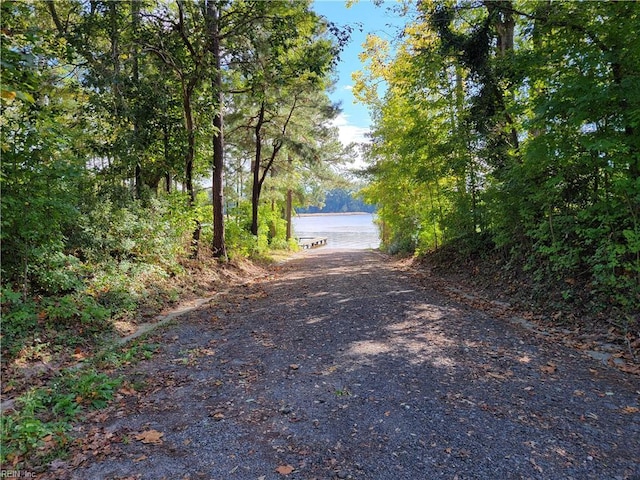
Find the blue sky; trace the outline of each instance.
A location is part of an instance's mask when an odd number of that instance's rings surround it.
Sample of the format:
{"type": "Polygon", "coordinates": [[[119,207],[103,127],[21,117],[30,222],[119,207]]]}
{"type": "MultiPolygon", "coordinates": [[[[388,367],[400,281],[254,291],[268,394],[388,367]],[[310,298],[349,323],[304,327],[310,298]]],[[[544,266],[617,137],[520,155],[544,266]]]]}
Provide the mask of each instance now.
{"type": "Polygon", "coordinates": [[[353,29],[350,42],[342,52],[340,63],[337,70],[338,80],[335,91],[330,94],[331,98],[334,102],[340,102],[343,112],[337,119],[335,123],[339,128],[342,142],[346,144],[352,142],[365,141],[365,135],[370,129],[371,119],[366,107],[361,104],[355,104],[351,90],[353,83],[351,76],[352,72],[359,71],[362,67],[358,56],[362,49],[361,46],[368,33],[373,33],[383,38],[391,39],[405,24],[406,19],[388,9],[398,5],[396,1],[387,1],[377,8],[370,0],[361,0],[347,9],[345,0],[315,0],[313,8],[317,13],[338,25],[350,25],[353,29]]]}

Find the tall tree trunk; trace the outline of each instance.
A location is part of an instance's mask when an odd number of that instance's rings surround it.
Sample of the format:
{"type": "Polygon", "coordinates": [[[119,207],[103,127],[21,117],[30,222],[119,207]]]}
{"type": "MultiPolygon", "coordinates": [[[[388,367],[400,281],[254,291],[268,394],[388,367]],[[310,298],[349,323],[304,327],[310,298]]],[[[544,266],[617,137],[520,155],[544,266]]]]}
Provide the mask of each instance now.
{"type": "Polygon", "coordinates": [[[288,241],[292,236],[292,191],[290,188],[287,190],[286,201],[286,207],[285,211],[286,223],[286,240],[288,241]]]}
{"type": "MultiPolygon", "coordinates": [[[[183,90],[182,94],[183,100],[183,107],[185,119],[185,128],[187,135],[187,150],[185,156],[185,185],[189,200],[189,206],[193,208],[195,205],[195,193],[193,183],[193,172],[195,153],[195,125],[192,108],[191,100],[193,90],[189,84],[185,84],[183,80],[183,90]]],[[[192,237],[191,248],[191,257],[196,258],[198,254],[201,225],[199,221],[195,219],[195,226],[192,237]]]]}
{"type": "Polygon", "coordinates": [[[213,119],[213,167],[212,192],[213,214],[213,256],[219,258],[227,258],[225,239],[224,220],[224,140],[223,129],[224,125],[223,112],[223,99],[220,36],[220,11],[216,7],[213,0],[208,0],[206,7],[210,39],[210,50],[213,60],[214,68],[211,83],[212,91],[215,98],[215,111],[213,119]]]}
{"type": "MultiPolygon", "coordinates": [[[[292,199],[292,189],[288,187],[286,195],[285,215],[286,225],[286,239],[287,241],[291,238],[292,234],[292,199]]],[[[288,169],[290,173],[292,169],[292,159],[291,155],[288,155],[288,169]]]]}
{"type": "MultiPolygon", "coordinates": [[[[131,0],[131,20],[134,39],[132,43],[132,60],[133,64],[132,69],[133,82],[136,87],[139,87],[139,60],[138,43],[137,39],[140,20],[140,9],[139,0],[131,0]]],[[[139,128],[138,112],[133,110],[133,129],[134,147],[133,151],[135,156],[135,186],[136,198],[140,199],[142,196],[142,169],[139,154],[139,141],[138,141],[140,126],[139,128]]]]}
{"type": "MultiPolygon", "coordinates": [[[[515,20],[513,16],[513,4],[511,0],[485,0],[484,3],[487,9],[489,16],[493,18],[493,23],[497,34],[496,45],[497,49],[496,56],[503,57],[512,52],[514,48],[514,42],[515,20]]],[[[511,148],[518,150],[519,144],[518,133],[515,126],[515,122],[507,110],[504,99],[505,97],[503,89],[495,78],[491,78],[491,87],[493,91],[506,122],[505,131],[508,131],[506,140],[511,148]]]]}
{"type": "Polygon", "coordinates": [[[183,85],[183,90],[182,94],[183,98],[183,107],[185,124],[185,128],[187,136],[187,148],[185,156],[185,182],[186,190],[189,196],[189,202],[192,207],[195,203],[195,194],[193,186],[193,166],[195,154],[195,127],[191,102],[191,92],[187,85],[183,85]]]}
{"type": "MultiPolygon", "coordinates": [[[[624,130],[627,141],[627,145],[629,149],[628,155],[630,160],[629,165],[629,177],[634,180],[640,179],[640,153],[638,150],[638,142],[635,129],[628,121],[624,126],[624,130]]],[[[611,67],[614,84],[621,89],[626,76],[623,61],[616,61],[611,63],[611,67]]],[[[629,108],[626,91],[625,94],[621,95],[618,104],[621,111],[626,112],[629,108]]]]}
{"type": "Polygon", "coordinates": [[[251,233],[254,235],[258,235],[258,213],[262,182],[260,172],[261,167],[262,145],[262,127],[264,123],[265,107],[264,102],[262,102],[256,125],[254,129],[255,135],[255,158],[253,164],[253,175],[252,196],[251,200],[252,204],[252,210],[251,233]]]}
{"type": "MultiPolygon", "coordinates": [[[[284,143],[282,138],[275,139],[272,144],[272,151],[270,157],[266,159],[264,166],[262,164],[262,128],[265,122],[265,117],[266,109],[264,101],[262,101],[260,110],[255,128],[255,159],[253,167],[252,211],[252,223],[251,230],[252,234],[257,235],[258,229],[258,209],[261,190],[267,175],[271,170],[278,154],[284,143]]],[[[284,137],[297,105],[298,99],[295,95],[294,100],[287,117],[280,131],[281,136],[284,137]]]]}

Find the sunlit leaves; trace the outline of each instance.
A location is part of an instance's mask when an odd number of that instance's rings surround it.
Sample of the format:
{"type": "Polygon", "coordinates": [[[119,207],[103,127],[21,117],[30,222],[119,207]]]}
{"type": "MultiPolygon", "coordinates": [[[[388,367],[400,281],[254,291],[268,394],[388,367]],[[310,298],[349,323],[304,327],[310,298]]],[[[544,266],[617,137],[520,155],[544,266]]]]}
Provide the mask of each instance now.
{"type": "Polygon", "coordinates": [[[380,215],[387,228],[387,246],[400,237],[412,248],[421,249],[420,240],[431,229],[429,248],[436,247],[436,240],[469,242],[477,233],[489,234],[494,244],[512,249],[515,256],[524,255],[540,280],[561,279],[579,272],[590,272],[594,292],[608,293],[614,304],[627,308],[639,299],[640,283],[637,242],[640,220],[640,190],[636,181],[640,176],[640,142],[638,132],[640,101],[640,62],[638,36],[628,35],[640,29],[640,9],[632,2],[549,3],[545,2],[453,2],[436,0],[419,4],[423,16],[406,27],[403,42],[391,54],[384,43],[370,37],[362,48],[367,70],[355,76],[359,99],[371,106],[376,122],[370,154],[372,183],[366,194],[380,205],[380,215]]]}

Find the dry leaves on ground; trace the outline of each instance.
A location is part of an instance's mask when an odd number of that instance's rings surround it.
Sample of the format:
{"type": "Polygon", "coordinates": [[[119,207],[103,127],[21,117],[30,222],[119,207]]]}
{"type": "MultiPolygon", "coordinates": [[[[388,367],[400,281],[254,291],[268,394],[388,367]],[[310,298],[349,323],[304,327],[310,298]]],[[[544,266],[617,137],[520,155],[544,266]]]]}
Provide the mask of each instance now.
{"type": "Polygon", "coordinates": [[[145,444],[162,444],[163,441],[161,437],[165,434],[154,429],[141,432],[133,437],[145,444]]]}
{"type": "Polygon", "coordinates": [[[295,468],[290,465],[282,465],[276,468],[276,472],[282,475],[287,475],[291,474],[294,470],[294,469],[295,468]]]}

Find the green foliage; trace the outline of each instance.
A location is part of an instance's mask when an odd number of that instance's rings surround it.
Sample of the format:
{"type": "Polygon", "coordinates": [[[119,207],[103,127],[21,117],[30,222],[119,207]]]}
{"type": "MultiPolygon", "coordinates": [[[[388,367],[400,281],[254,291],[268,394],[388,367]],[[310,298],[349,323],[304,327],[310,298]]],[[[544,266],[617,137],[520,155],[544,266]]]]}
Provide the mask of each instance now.
{"type": "Polygon", "coordinates": [[[135,342],[132,344],[128,344],[124,347],[115,347],[109,348],[101,352],[92,359],[92,364],[102,370],[110,370],[119,368],[126,365],[133,365],[140,361],[150,359],[159,346],[155,344],[149,344],[142,342],[135,342]]]}
{"type": "Polygon", "coordinates": [[[86,212],[77,223],[71,239],[78,243],[70,245],[77,255],[89,262],[101,263],[111,260],[144,263],[161,267],[170,272],[178,270],[177,259],[185,253],[186,238],[191,232],[198,213],[188,207],[188,198],[182,193],[174,193],[168,196],[152,198],[145,202],[136,200],[115,198],[111,195],[98,195],[85,201],[86,212]]]}
{"type": "Polygon", "coordinates": [[[55,344],[65,344],[70,346],[83,340],[97,337],[110,330],[109,320],[112,312],[100,304],[91,296],[78,292],[61,296],[43,296],[33,299],[13,290],[5,285],[2,289],[2,312],[3,322],[2,326],[3,336],[2,348],[5,361],[28,348],[35,348],[42,343],[40,336],[55,344]]]}
{"type": "MultiPolygon", "coordinates": [[[[2,85],[0,93],[2,112],[0,183],[1,226],[0,231],[3,331],[2,362],[24,357],[34,360],[46,350],[61,353],[69,346],[96,342],[112,328],[113,320],[134,318],[141,305],[162,301],[170,278],[184,273],[183,265],[197,242],[196,225],[201,226],[201,241],[212,242],[210,191],[198,188],[197,182],[211,173],[212,136],[219,132],[212,124],[218,98],[211,80],[214,72],[208,14],[196,4],[181,2],[159,6],[141,2],[97,2],[90,7],[80,0],[62,2],[2,2],[2,85]]],[[[264,255],[269,249],[287,247],[282,217],[282,193],[289,189],[304,190],[304,183],[327,173],[325,159],[339,154],[336,137],[323,123],[336,114],[325,93],[335,48],[325,35],[325,22],[310,10],[310,3],[229,2],[218,6],[234,14],[225,15],[223,50],[229,62],[222,73],[225,89],[242,90],[236,83],[253,86],[249,94],[235,94],[225,111],[246,125],[254,115],[256,103],[265,100],[270,118],[262,138],[266,158],[279,146],[280,156],[269,176],[267,166],[260,172],[275,200],[275,211],[260,205],[259,231],[256,236],[246,234],[249,210],[235,214],[216,210],[216,215],[229,214],[227,219],[232,256],[264,255]]],[[[232,138],[231,160],[239,163],[237,201],[243,205],[251,178],[242,169],[245,158],[255,158],[254,145],[232,138]]]]}
{"type": "Polygon", "coordinates": [[[255,238],[249,231],[247,227],[239,224],[235,221],[226,222],[226,235],[227,245],[229,249],[231,258],[235,256],[242,257],[249,257],[254,250],[255,238]]]}
{"type": "Polygon", "coordinates": [[[588,285],[592,308],[621,310],[631,314],[640,310],[640,256],[637,249],[640,232],[640,145],[638,131],[640,99],[637,77],[640,72],[640,43],[623,32],[636,31],[640,22],[640,9],[632,2],[549,3],[545,2],[453,2],[435,0],[421,3],[422,17],[406,27],[406,34],[393,59],[374,37],[365,46],[369,73],[356,75],[356,92],[375,109],[374,144],[369,153],[371,185],[366,189],[367,199],[378,204],[385,245],[392,251],[410,250],[418,253],[452,243],[466,254],[499,247],[507,260],[525,266],[533,273],[541,290],[561,287],[568,302],[572,296],[570,285],[588,285]],[[376,85],[382,79],[389,85],[383,99],[377,98],[376,85]]]}
{"type": "Polygon", "coordinates": [[[56,453],[68,443],[67,431],[71,429],[70,422],[75,420],[82,412],[104,408],[113,397],[116,390],[121,383],[121,379],[114,379],[93,370],[74,371],[68,369],[48,387],[32,389],[17,399],[16,412],[0,417],[1,439],[3,448],[0,454],[0,461],[3,465],[12,464],[17,468],[27,459],[33,461],[33,457],[56,453]]]}
{"type": "Polygon", "coordinates": [[[287,250],[291,248],[291,244],[286,241],[286,221],[282,217],[282,209],[280,205],[262,205],[259,211],[259,230],[257,236],[251,234],[249,230],[251,222],[251,206],[249,202],[243,202],[231,212],[230,219],[226,224],[226,231],[227,245],[233,256],[245,257],[262,258],[266,256],[270,250],[287,250]]]}
{"type": "Polygon", "coordinates": [[[85,325],[94,324],[94,328],[104,327],[104,320],[109,317],[110,311],[97,304],[93,298],[85,295],[69,294],[63,296],[41,302],[43,308],[42,312],[44,316],[57,324],[68,324],[80,326],[85,325]]]}
{"type": "Polygon", "coordinates": [[[14,412],[0,416],[0,441],[3,447],[0,451],[0,464],[5,465],[11,464],[14,468],[29,467],[36,463],[42,464],[43,459],[62,456],[71,439],[68,434],[74,422],[87,412],[105,408],[113,398],[122,381],[121,377],[112,377],[99,370],[112,370],[150,358],[157,349],[157,345],[137,341],[131,345],[109,348],[80,368],[69,368],[59,373],[43,387],[33,388],[17,398],[14,412]]]}
{"type": "Polygon", "coordinates": [[[286,241],[286,220],[282,218],[282,207],[273,203],[270,206],[263,205],[259,213],[259,222],[260,226],[258,234],[258,239],[256,253],[263,254],[270,249],[285,249],[289,246],[286,241]]]}
{"type": "Polygon", "coordinates": [[[21,294],[16,291],[24,277],[18,273],[12,284],[7,282],[2,291],[3,333],[3,353],[13,356],[35,335],[34,329],[46,331],[53,343],[69,341],[75,331],[78,338],[92,338],[110,330],[110,320],[133,315],[140,303],[149,300],[151,284],[183,272],[179,260],[184,254],[196,212],[188,208],[185,196],[177,193],[168,196],[150,199],[147,206],[138,201],[113,197],[84,196],[85,202],[77,208],[76,223],[67,228],[67,242],[58,246],[60,250],[32,256],[29,283],[21,285],[21,294]],[[37,298],[27,295],[35,290],[40,294],[37,298]],[[63,253],[62,248],[75,254],[63,253]]]}
{"type": "Polygon", "coordinates": [[[56,426],[41,420],[32,415],[25,414],[20,416],[12,415],[3,415],[0,419],[0,424],[3,446],[3,450],[0,454],[0,461],[4,465],[14,462],[14,459],[19,458],[34,451],[38,446],[42,445],[44,438],[53,433],[56,426]]]}
{"type": "Polygon", "coordinates": [[[24,339],[30,335],[38,325],[37,306],[34,300],[25,297],[22,292],[15,291],[11,288],[11,284],[6,286],[2,286],[0,291],[1,295],[2,317],[3,351],[16,353],[24,343],[24,339]]]}

